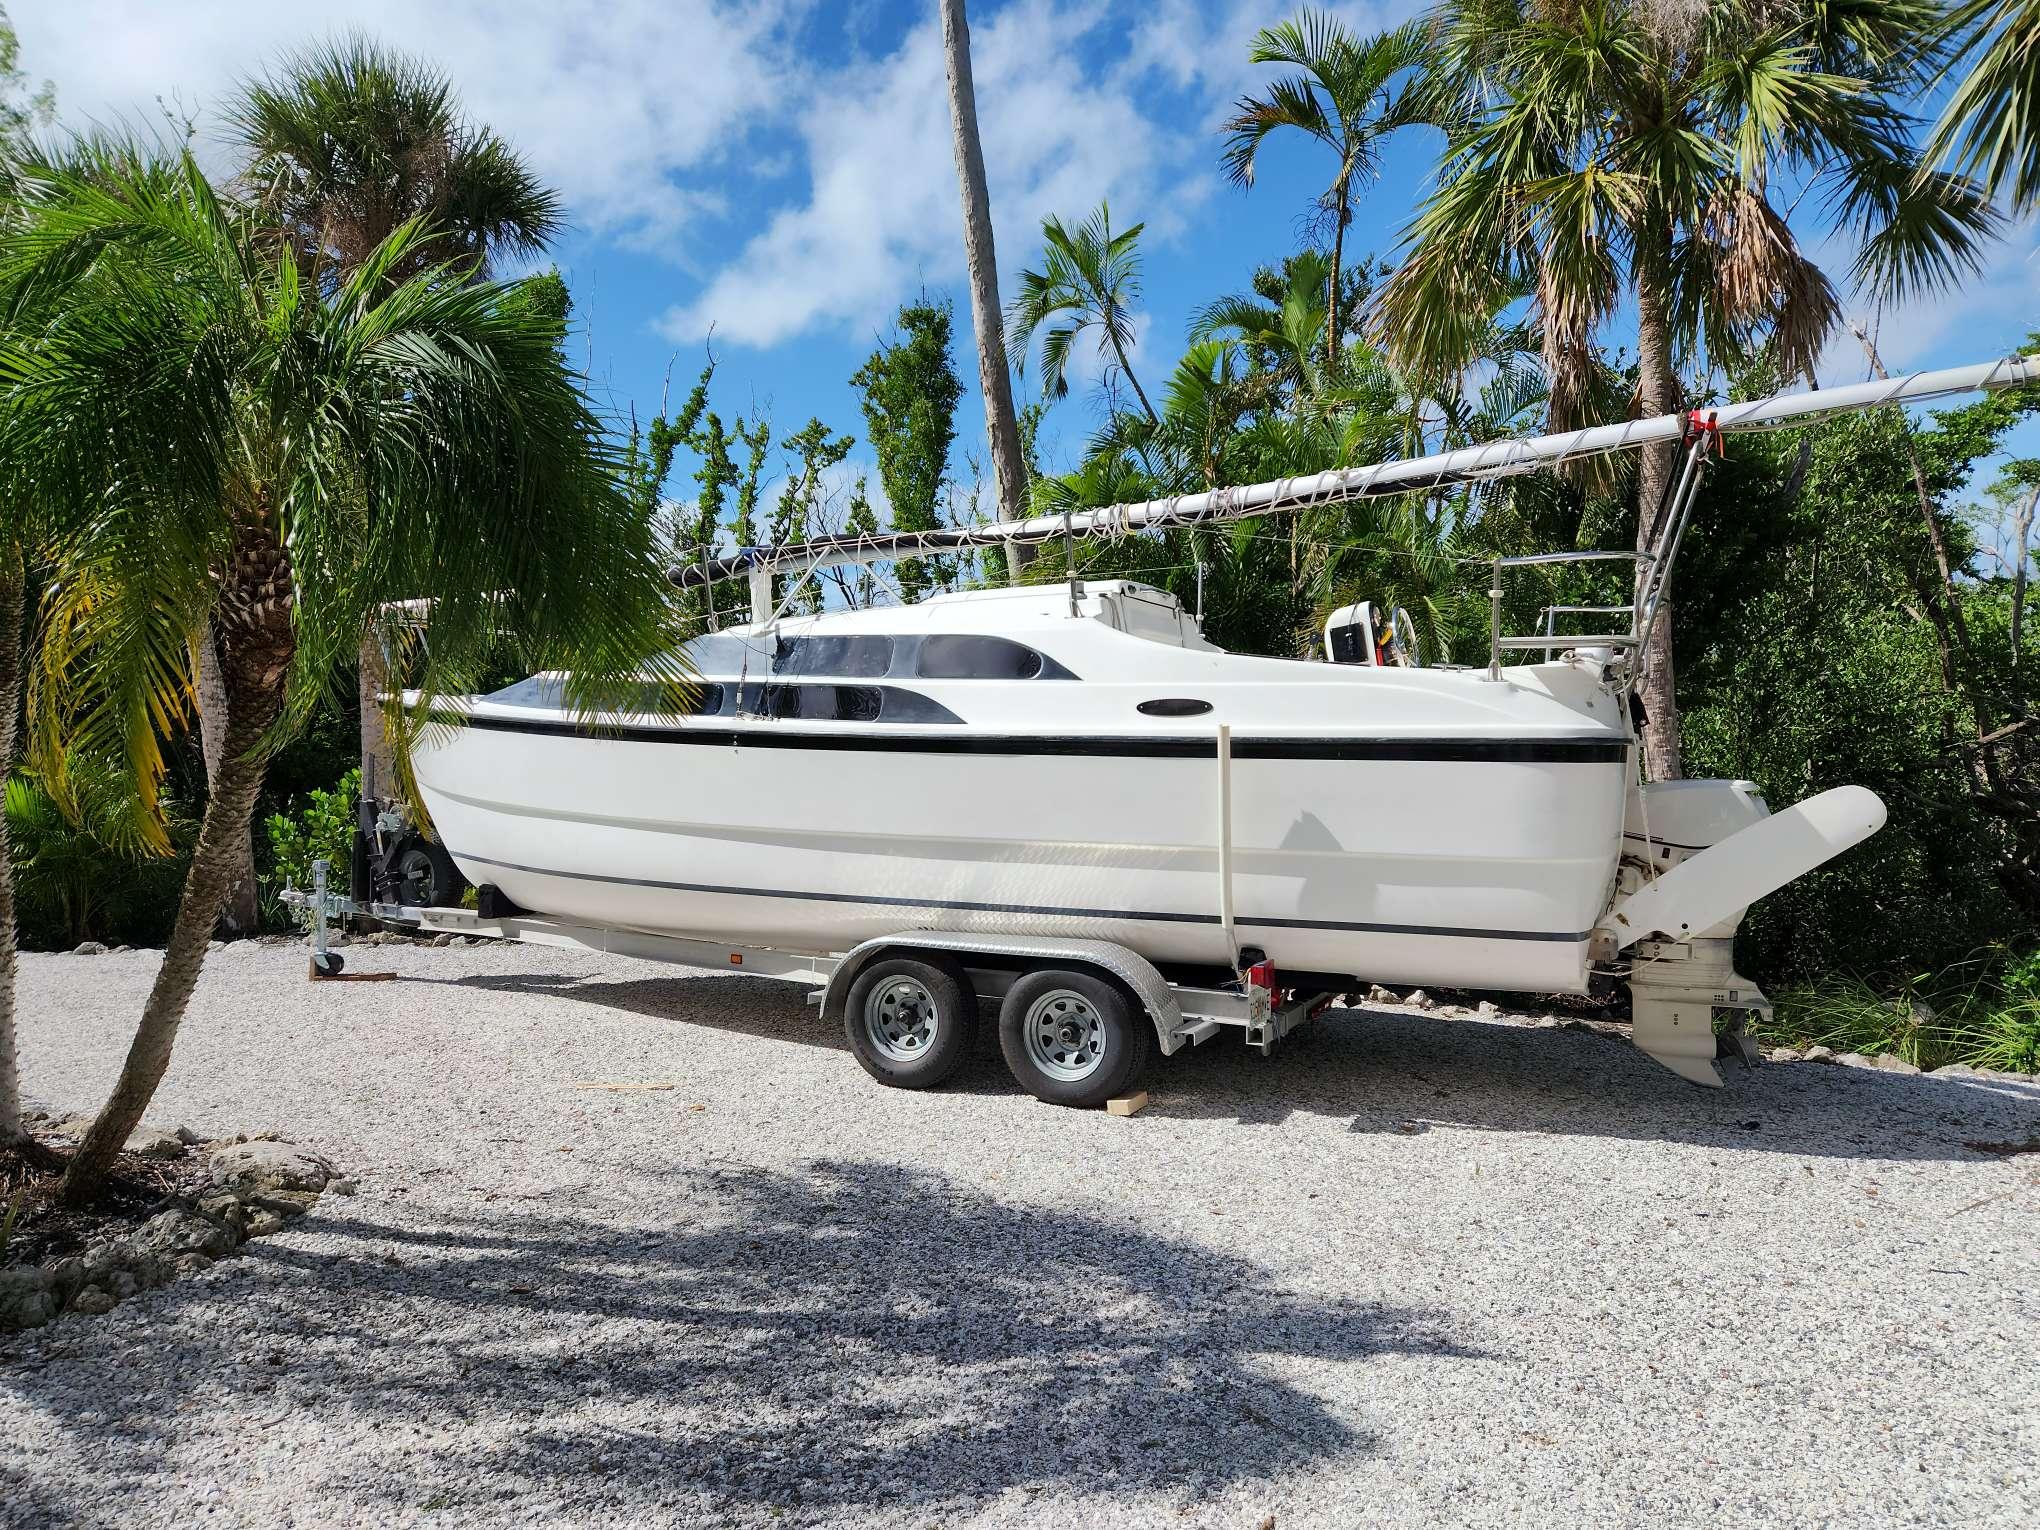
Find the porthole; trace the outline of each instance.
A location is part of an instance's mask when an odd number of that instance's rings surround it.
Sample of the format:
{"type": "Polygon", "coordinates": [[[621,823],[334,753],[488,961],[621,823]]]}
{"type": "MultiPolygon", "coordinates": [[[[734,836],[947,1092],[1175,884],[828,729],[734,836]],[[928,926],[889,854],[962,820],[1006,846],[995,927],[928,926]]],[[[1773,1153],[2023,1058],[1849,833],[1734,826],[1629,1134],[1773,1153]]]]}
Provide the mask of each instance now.
{"type": "Polygon", "coordinates": [[[1196,716],[1209,713],[1214,709],[1211,702],[1193,698],[1159,698],[1140,703],[1136,710],[1148,716],[1172,718],[1196,716]]]}

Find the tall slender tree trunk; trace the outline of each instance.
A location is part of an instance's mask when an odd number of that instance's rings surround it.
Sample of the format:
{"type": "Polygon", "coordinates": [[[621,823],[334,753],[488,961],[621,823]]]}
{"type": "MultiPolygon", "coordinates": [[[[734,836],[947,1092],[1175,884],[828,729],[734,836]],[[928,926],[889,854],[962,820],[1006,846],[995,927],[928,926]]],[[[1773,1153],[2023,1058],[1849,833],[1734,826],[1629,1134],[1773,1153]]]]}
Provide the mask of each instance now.
{"type": "MultiPolygon", "coordinates": [[[[1669,296],[1662,276],[1669,259],[1669,237],[1661,245],[1639,238],[1637,291],[1639,314],[1639,401],[1644,418],[1676,412],[1681,406],[1681,388],[1672,363],[1668,308],[1669,296]]],[[[1637,691],[1647,715],[1642,738],[1647,776],[1653,780],[1675,780],[1683,777],[1681,725],[1675,690],[1673,602],[1668,589],[1658,609],[1637,691]]],[[[1659,514],[1679,468],[1680,446],[1675,440],[1643,446],[1639,470],[1637,550],[1651,552],[1659,514]]]]}
{"type": "Polygon", "coordinates": [[[1343,252],[1343,241],[1348,215],[1348,197],[1343,185],[1336,194],[1335,225],[1327,298],[1327,373],[1335,382],[1339,374],[1341,358],[1340,334],[1341,330],[1339,299],[1343,252]]]}
{"type": "Polygon", "coordinates": [[[381,640],[372,626],[360,643],[358,681],[362,778],[365,790],[371,785],[378,796],[392,796],[395,787],[394,752],[387,736],[382,710],[382,697],[388,688],[390,679],[381,640]]]}
{"type": "Polygon", "coordinates": [[[2040,506],[2040,486],[2029,492],[2015,517],[2013,543],[2015,563],[2012,587],[2012,600],[2009,621],[2010,663],[2015,672],[2019,667],[2023,635],[2023,610],[2028,582],[2027,568],[2030,557],[2030,543],[2036,508],[2040,506]]]}
{"type": "Polygon", "coordinates": [[[245,841],[266,768],[265,736],[282,711],[288,672],[295,654],[290,566],[265,504],[247,514],[237,534],[232,562],[225,575],[215,620],[226,705],[222,760],[214,779],[171,936],[115,1088],[73,1156],[64,1180],[64,1200],[74,1205],[91,1201],[147,1108],[168,1067],[179,1026],[198,979],[212,933],[231,890],[238,845],[245,841]]]}
{"type": "Polygon", "coordinates": [[[1159,418],[1148,397],[1138,381],[1108,315],[1106,332],[1118,363],[1151,423],[1159,424],[1159,418]]]}
{"type": "MultiPolygon", "coordinates": [[[[1027,485],[1005,348],[987,184],[978,129],[965,0],[940,0],[954,145],[961,192],[965,240],[980,377],[1001,519],[1011,521],[1024,518],[1027,485]]],[[[1009,543],[1006,549],[1009,576],[1016,578],[1032,557],[1031,550],[1009,543]]]]}
{"type": "MultiPolygon", "coordinates": [[[[226,722],[226,699],[216,636],[209,625],[198,640],[198,698],[202,747],[209,789],[219,778],[225,750],[226,722]]],[[[259,923],[252,834],[235,847],[234,881],[220,920],[222,932],[232,935],[253,935],[259,923]]]]}
{"type": "MultiPolygon", "coordinates": [[[[0,811],[0,1146],[11,1145],[24,1139],[15,1016],[16,949],[15,908],[10,840],[4,811],[0,811]]],[[[13,757],[20,695],[20,639],[23,616],[23,558],[18,543],[0,544],[0,790],[4,786],[13,757]]]]}

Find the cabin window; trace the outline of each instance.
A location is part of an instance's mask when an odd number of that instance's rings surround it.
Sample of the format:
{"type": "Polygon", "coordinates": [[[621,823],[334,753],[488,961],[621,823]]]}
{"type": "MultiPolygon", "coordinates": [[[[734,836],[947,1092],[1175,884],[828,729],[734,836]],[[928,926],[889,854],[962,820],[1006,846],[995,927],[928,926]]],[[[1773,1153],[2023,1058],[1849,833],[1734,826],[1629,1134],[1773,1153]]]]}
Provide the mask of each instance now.
{"type": "Polygon", "coordinates": [[[947,708],[926,695],[894,687],[885,687],[882,694],[881,719],[889,723],[920,724],[957,723],[962,720],[947,708]]]}
{"type": "Polygon", "coordinates": [[[1023,680],[1040,678],[1063,679],[1075,678],[1067,669],[1030,647],[1007,638],[972,634],[930,635],[921,641],[916,671],[922,678],[1023,680]]]}
{"type": "Polygon", "coordinates": [[[484,697],[485,701],[500,705],[557,710],[564,708],[564,676],[540,674],[514,683],[484,697]]]}
{"type": "Polygon", "coordinates": [[[959,721],[955,715],[923,695],[888,687],[816,684],[775,684],[764,687],[757,710],[769,718],[818,721],[931,723],[959,721]]]}
{"type": "Polygon", "coordinates": [[[885,675],[891,666],[894,642],[889,636],[808,636],[782,639],[775,652],[774,673],[782,675],[842,676],[856,678],[875,678],[885,675]]]}

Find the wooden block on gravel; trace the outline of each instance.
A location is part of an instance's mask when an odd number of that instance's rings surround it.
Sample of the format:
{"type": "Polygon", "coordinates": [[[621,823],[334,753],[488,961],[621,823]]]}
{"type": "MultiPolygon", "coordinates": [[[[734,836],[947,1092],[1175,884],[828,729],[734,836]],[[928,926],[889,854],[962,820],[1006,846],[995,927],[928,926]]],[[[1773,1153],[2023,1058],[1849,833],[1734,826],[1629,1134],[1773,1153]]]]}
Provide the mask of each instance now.
{"type": "Polygon", "coordinates": [[[1106,1103],[1107,1112],[1114,1116],[1126,1117],[1131,1116],[1146,1108],[1150,1101],[1149,1093],[1143,1090],[1127,1095],[1109,1099],[1106,1103]]]}

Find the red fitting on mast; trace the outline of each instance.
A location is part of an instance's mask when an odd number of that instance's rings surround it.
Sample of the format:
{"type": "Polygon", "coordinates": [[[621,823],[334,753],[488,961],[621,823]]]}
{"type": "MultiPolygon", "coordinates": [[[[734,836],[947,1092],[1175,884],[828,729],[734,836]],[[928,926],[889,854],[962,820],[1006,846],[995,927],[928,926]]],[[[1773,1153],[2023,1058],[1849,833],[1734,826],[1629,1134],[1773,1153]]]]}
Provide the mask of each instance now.
{"type": "Polygon", "coordinates": [[[1697,410],[1688,411],[1684,442],[1690,444],[1699,436],[1711,436],[1711,454],[1718,458],[1725,457],[1725,441],[1719,424],[1717,410],[1697,410]]]}

